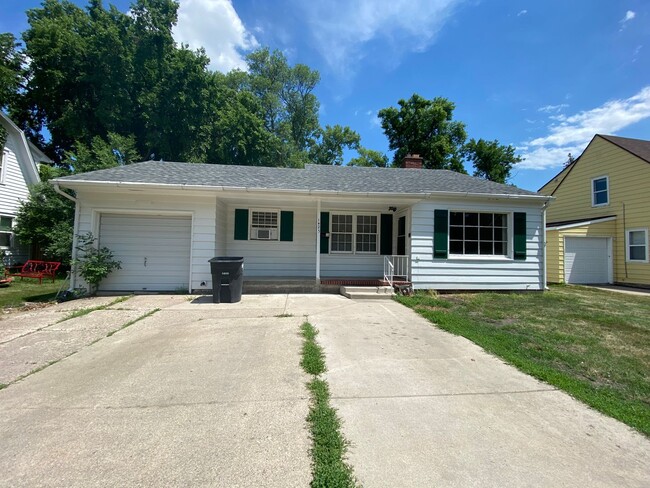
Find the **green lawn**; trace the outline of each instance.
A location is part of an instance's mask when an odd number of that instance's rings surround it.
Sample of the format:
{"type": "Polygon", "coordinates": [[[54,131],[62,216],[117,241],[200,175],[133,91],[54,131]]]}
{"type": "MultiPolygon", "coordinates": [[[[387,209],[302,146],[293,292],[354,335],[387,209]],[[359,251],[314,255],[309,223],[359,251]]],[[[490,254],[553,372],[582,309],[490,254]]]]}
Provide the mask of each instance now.
{"type": "Polygon", "coordinates": [[[398,301],[410,307],[442,329],[467,338],[522,370],[565,391],[596,409],[622,421],[650,436],[650,296],[635,296],[576,286],[552,286],[549,292],[500,294],[496,293],[449,294],[434,296],[421,292],[412,297],[397,297],[398,301]]]}
{"type": "Polygon", "coordinates": [[[53,301],[62,283],[63,279],[58,279],[53,283],[49,280],[44,280],[40,286],[38,280],[25,278],[21,282],[21,278],[14,278],[14,280],[9,286],[0,286],[0,309],[14,308],[23,306],[27,302],[46,302],[53,301]]]}

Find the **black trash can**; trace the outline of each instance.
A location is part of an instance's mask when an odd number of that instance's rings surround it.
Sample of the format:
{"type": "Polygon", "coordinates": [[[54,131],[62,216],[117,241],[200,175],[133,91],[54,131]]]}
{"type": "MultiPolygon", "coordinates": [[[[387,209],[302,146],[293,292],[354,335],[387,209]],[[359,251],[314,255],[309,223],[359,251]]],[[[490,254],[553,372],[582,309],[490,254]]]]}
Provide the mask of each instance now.
{"type": "Polygon", "coordinates": [[[215,257],[209,260],[211,269],[213,292],[213,303],[235,303],[241,300],[243,281],[243,267],[244,257],[215,257]]]}

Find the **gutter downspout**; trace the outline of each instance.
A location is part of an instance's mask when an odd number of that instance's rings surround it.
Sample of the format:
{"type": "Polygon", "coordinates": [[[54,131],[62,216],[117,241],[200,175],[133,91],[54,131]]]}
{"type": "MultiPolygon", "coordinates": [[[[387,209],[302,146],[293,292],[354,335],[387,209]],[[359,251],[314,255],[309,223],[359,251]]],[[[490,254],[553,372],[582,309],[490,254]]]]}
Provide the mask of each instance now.
{"type": "Polygon", "coordinates": [[[550,203],[550,200],[547,200],[542,207],[542,244],[543,248],[542,277],[542,290],[548,290],[547,281],[547,257],[546,234],[546,209],[550,203]]]}
{"type": "Polygon", "coordinates": [[[320,246],[321,226],[321,222],[320,218],[321,212],[321,203],[320,199],[317,199],[317,211],[316,242],[316,277],[317,285],[320,285],[321,252],[320,246]]]}
{"type": "MultiPolygon", "coordinates": [[[[77,255],[78,238],[77,236],[80,214],[79,202],[76,198],[60,189],[58,183],[53,183],[52,185],[56,193],[75,203],[75,209],[73,233],[73,238],[71,254],[71,259],[73,263],[76,259],[77,255]]],[[[71,269],[70,278],[70,284],[69,291],[74,290],[76,285],[76,273],[71,269]]]]}

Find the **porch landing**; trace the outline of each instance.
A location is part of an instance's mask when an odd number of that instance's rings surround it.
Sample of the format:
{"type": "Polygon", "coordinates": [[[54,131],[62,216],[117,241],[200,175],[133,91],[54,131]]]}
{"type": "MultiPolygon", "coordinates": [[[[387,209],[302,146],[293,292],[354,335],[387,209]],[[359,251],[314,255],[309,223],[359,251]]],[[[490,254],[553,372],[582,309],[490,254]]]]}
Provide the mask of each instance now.
{"type": "MultiPolygon", "coordinates": [[[[324,293],[339,294],[342,286],[365,287],[384,287],[389,285],[383,278],[323,278],[319,281],[314,278],[296,277],[284,277],[280,278],[274,277],[244,277],[242,293],[247,294],[297,293],[324,293]]],[[[405,281],[395,281],[395,284],[405,284],[405,281]]]]}

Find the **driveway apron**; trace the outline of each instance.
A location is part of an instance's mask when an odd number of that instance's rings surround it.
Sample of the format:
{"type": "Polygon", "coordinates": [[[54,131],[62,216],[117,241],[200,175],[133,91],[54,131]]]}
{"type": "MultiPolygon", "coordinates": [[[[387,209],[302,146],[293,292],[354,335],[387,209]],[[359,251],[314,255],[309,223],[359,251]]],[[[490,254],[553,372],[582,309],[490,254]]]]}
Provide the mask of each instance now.
{"type": "Polygon", "coordinates": [[[602,415],[554,388],[516,370],[465,339],[439,330],[409,309],[391,301],[350,301],[343,306],[339,301],[330,308],[312,312],[308,320],[320,330],[318,338],[325,350],[333,404],[342,420],[344,434],[350,443],[349,460],[364,487],[577,487],[650,487],[650,441],[618,421],[602,415]]]}
{"type": "MultiPolygon", "coordinates": [[[[309,439],[305,421],[308,411],[307,378],[299,367],[301,340],[298,332],[302,317],[286,317],[286,295],[246,297],[238,304],[212,304],[209,296],[192,301],[161,296],[135,297],[120,304],[120,309],[140,312],[157,307],[161,310],[0,391],[0,487],[209,486],[236,487],[280,486],[308,486],[310,478],[309,439]]],[[[100,317],[95,311],[86,318],[100,317]]]]}

